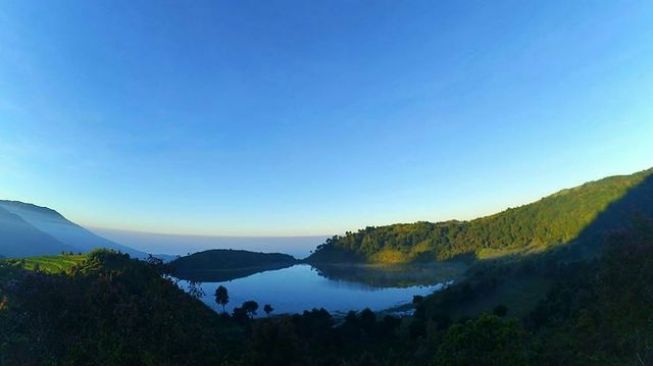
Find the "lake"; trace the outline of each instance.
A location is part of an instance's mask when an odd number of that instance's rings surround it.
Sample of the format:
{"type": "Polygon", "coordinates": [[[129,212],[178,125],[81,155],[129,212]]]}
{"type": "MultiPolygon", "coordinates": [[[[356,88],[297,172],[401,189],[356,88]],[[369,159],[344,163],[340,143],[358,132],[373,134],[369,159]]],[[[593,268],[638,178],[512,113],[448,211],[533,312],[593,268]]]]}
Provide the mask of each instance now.
{"type": "MultiPolygon", "coordinates": [[[[253,300],[259,303],[261,314],[264,303],[272,305],[275,314],[294,313],[322,307],[332,313],[342,313],[352,310],[361,310],[367,307],[375,311],[382,310],[409,303],[415,295],[427,295],[439,290],[446,284],[452,282],[465,268],[461,266],[448,264],[423,266],[399,266],[385,267],[346,265],[330,265],[317,268],[307,264],[297,264],[285,268],[265,271],[226,281],[201,281],[199,285],[204,293],[202,300],[209,306],[218,311],[223,309],[214,302],[214,294],[217,287],[221,285],[228,289],[230,301],[227,307],[228,311],[248,300],[253,300]]],[[[185,289],[189,289],[189,282],[181,280],[178,285],[185,289]]]]}

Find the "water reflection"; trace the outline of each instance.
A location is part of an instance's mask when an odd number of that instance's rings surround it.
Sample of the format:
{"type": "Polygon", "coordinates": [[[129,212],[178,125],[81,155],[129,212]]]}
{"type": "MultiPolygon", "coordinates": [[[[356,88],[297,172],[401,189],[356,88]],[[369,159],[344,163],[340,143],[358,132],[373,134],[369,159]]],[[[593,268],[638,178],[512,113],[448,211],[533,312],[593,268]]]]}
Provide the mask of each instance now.
{"type": "Polygon", "coordinates": [[[314,265],[319,275],[334,281],[352,283],[356,284],[357,286],[364,285],[374,288],[386,288],[390,287],[401,288],[420,286],[429,286],[438,283],[446,282],[459,276],[468,267],[460,262],[453,262],[451,263],[439,263],[383,266],[379,265],[323,264],[314,265]]]}
{"type": "MultiPolygon", "coordinates": [[[[379,267],[361,266],[322,266],[316,268],[306,264],[299,264],[287,268],[259,272],[246,277],[222,281],[202,282],[200,285],[204,293],[201,300],[216,310],[220,309],[214,301],[214,294],[217,287],[223,285],[229,290],[230,302],[227,307],[228,311],[248,300],[255,300],[262,306],[270,303],[275,309],[275,313],[296,313],[309,309],[323,307],[333,313],[360,310],[367,307],[377,311],[410,302],[414,295],[427,295],[442,288],[443,284],[456,278],[462,271],[462,267],[432,266],[379,267]]],[[[189,289],[189,282],[182,279],[179,283],[182,288],[189,289]]]]}

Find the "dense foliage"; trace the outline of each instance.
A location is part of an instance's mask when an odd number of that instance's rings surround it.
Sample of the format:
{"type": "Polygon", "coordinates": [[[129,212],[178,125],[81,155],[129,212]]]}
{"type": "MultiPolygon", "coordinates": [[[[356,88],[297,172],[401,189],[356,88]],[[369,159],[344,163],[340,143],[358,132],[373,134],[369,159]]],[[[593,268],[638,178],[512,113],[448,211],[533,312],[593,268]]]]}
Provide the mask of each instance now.
{"type": "Polygon", "coordinates": [[[622,205],[627,214],[641,210],[651,213],[653,209],[653,169],[631,175],[610,177],[559,192],[533,203],[516,208],[510,208],[500,213],[470,221],[452,221],[437,223],[421,222],[410,224],[400,224],[378,227],[368,227],[357,232],[348,232],[343,236],[334,236],[321,245],[309,259],[310,262],[351,262],[364,261],[376,263],[396,263],[441,260],[467,255],[484,258],[514,253],[539,252],[561,244],[568,243],[587,235],[589,241],[598,230],[613,230],[623,223],[622,218],[612,217],[608,220],[601,220],[601,216],[609,208],[613,213],[621,211],[611,207],[618,203],[622,205]],[[592,227],[592,223],[602,222],[602,227],[592,227]],[[635,194],[637,198],[627,198],[635,194]]]}
{"type": "MultiPolygon", "coordinates": [[[[180,290],[167,274],[169,269],[159,260],[139,261],[111,251],[95,251],[83,257],[69,255],[0,261],[0,365],[139,365],[306,366],[529,365],[653,365],[653,191],[649,172],[627,177],[617,177],[585,185],[509,212],[520,222],[531,216],[544,221],[532,224],[530,228],[556,228],[554,214],[565,215],[555,207],[565,207],[580,215],[573,227],[583,220],[582,213],[595,210],[598,201],[611,203],[578,233],[570,232],[576,244],[524,256],[474,263],[462,280],[428,297],[414,297],[414,315],[401,318],[365,310],[336,317],[321,308],[299,314],[273,316],[273,304],[260,305],[254,301],[246,301],[230,314],[218,314],[192,296],[180,290]]],[[[498,231],[509,220],[501,214],[467,223],[396,225],[391,229],[417,241],[434,226],[459,225],[485,225],[498,231]]],[[[230,301],[227,288],[216,288],[215,301],[222,306],[230,301]]],[[[368,238],[378,234],[379,229],[369,229],[368,238]]],[[[339,247],[331,242],[326,250],[339,247]]]]}
{"type": "Polygon", "coordinates": [[[222,319],[200,302],[192,298],[162,276],[156,268],[143,262],[131,260],[125,255],[104,251],[95,251],[88,255],[87,260],[71,268],[68,273],[50,274],[38,271],[27,271],[7,262],[0,265],[0,365],[218,365],[236,348],[232,339],[239,337],[239,327],[222,319]]]}
{"type": "Polygon", "coordinates": [[[534,349],[538,352],[537,359],[543,364],[585,365],[589,364],[612,365],[653,365],[653,220],[639,230],[627,232],[612,236],[610,245],[601,260],[576,265],[568,270],[564,279],[560,279],[553,288],[526,320],[526,324],[538,335],[539,344],[534,349]]]}
{"type": "MultiPolygon", "coordinates": [[[[160,263],[135,261],[112,252],[95,252],[85,261],[60,274],[27,271],[5,261],[0,268],[0,365],[267,365],[388,365],[647,365],[653,362],[653,244],[653,221],[642,219],[639,228],[613,235],[603,256],[589,261],[568,261],[564,252],[535,256],[525,261],[501,262],[475,267],[467,280],[425,298],[415,297],[415,315],[402,318],[380,315],[368,310],[336,317],[321,308],[294,315],[269,316],[273,307],[262,306],[267,316],[254,317],[261,308],[254,301],[246,301],[230,315],[218,314],[180,290],[160,273],[160,263]],[[552,283],[533,307],[521,316],[509,300],[504,306],[488,302],[475,313],[462,313],[458,310],[492,297],[503,286],[513,287],[516,279],[534,282],[544,276],[552,283]]],[[[228,300],[227,289],[217,294],[216,301],[228,300]]],[[[531,289],[521,288],[515,297],[525,296],[531,289]]]]}

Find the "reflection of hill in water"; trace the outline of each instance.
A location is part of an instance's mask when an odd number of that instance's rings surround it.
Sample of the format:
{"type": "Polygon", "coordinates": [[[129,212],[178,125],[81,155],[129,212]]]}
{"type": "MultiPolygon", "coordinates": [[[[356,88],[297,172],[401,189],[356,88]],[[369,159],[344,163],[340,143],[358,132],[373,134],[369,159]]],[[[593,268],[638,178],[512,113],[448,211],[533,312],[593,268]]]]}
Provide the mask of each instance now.
{"type": "Polygon", "coordinates": [[[443,262],[439,263],[388,266],[374,265],[330,264],[318,264],[314,265],[319,275],[331,280],[357,283],[376,288],[402,288],[416,286],[427,286],[454,280],[463,274],[468,267],[463,262],[443,262]]]}
{"type": "MultiPolygon", "coordinates": [[[[445,262],[441,263],[384,266],[376,265],[336,264],[320,264],[311,266],[318,275],[333,281],[349,283],[357,285],[356,287],[385,288],[403,288],[415,286],[427,286],[445,282],[459,278],[469,266],[459,262],[445,262]]],[[[290,267],[296,264],[277,264],[279,265],[260,266],[234,269],[189,271],[175,274],[177,278],[188,281],[209,283],[229,281],[247,277],[259,273],[278,270],[290,267]]]]}
{"type": "Polygon", "coordinates": [[[274,264],[263,266],[247,267],[235,269],[224,269],[202,270],[178,272],[173,275],[179,279],[197,282],[223,282],[246,277],[263,272],[277,270],[290,267],[294,265],[293,263],[288,263],[286,264],[274,264]]]}

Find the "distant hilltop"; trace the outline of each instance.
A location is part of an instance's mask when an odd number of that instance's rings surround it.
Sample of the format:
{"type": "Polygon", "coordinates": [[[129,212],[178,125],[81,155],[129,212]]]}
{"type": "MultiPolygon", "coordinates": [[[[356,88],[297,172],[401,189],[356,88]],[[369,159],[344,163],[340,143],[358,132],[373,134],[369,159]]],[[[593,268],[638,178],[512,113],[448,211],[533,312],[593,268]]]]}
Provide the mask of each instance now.
{"type": "Polygon", "coordinates": [[[50,208],[38,206],[33,204],[15,201],[0,200],[0,257],[23,257],[58,254],[62,252],[87,252],[95,248],[106,248],[116,250],[128,254],[133,257],[142,258],[147,255],[144,253],[106,239],[72,222],[56,211],[50,208]]]}
{"type": "Polygon", "coordinates": [[[213,249],[178,258],[169,264],[175,276],[183,279],[196,280],[201,278],[204,282],[210,279],[213,281],[222,281],[245,276],[266,270],[285,268],[299,262],[297,259],[290,255],[278,253],[261,253],[242,250],[222,249],[213,249]]]}

